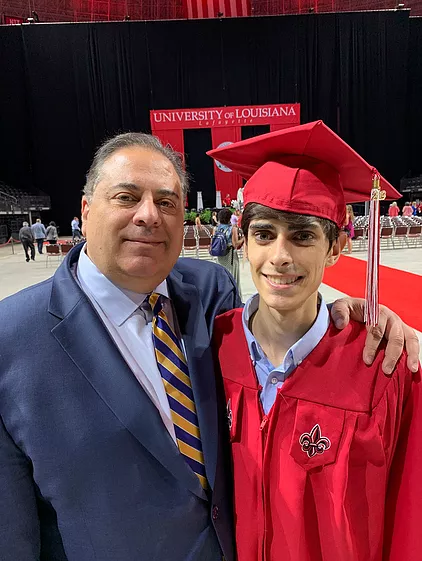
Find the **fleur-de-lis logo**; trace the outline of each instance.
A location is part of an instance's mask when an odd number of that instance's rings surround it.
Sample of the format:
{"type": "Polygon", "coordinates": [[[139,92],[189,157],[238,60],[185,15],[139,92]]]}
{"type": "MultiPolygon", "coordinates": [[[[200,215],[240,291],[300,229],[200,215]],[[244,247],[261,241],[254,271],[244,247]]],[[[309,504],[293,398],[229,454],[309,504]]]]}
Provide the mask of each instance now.
{"type": "Polygon", "coordinates": [[[231,431],[233,420],[233,416],[231,408],[231,399],[229,399],[227,403],[226,409],[227,415],[227,419],[229,428],[231,431]]]}
{"type": "Polygon", "coordinates": [[[326,450],[327,450],[331,447],[331,443],[329,439],[321,435],[321,429],[319,425],[320,424],[316,424],[309,433],[305,433],[300,436],[299,442],[303,451],[311,458],[317,454],[322,454],[326,450]]]}

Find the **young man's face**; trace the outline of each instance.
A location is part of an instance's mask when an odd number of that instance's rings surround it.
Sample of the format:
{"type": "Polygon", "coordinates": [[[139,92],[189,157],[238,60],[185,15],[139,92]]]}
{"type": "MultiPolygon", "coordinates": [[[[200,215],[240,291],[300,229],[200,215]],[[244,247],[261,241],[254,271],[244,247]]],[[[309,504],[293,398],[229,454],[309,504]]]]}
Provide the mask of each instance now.
{"type": "Polygon", "coordinates": [[[322,281],[325,268],[334,265],[343,249],[339,240],[329,250],[329,243],[320,225],[317,220],[312,220],[309,226],[298,229],[284,221],[273,219],[253,219],[249,226],[247,244],[247,254],[250,264],[253,281],[259,293],[260,297],[267,306],[281,313],[289,313],[304,307],[308,308],[311,313],[316,310],[318,288],[322,281]]]}

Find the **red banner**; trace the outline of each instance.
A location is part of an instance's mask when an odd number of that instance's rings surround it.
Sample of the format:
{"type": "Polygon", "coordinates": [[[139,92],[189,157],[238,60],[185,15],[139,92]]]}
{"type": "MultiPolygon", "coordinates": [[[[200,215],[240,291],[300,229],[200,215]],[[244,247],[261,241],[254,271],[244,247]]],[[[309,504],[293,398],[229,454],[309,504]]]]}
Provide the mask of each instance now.
{"type": "Polygon", "coordinates": [[[157,134],[156,129],[152,128],[152,132],[155,136],[159,137],[161,141],[164,145],[169,144],[173,149],[181,154],[184,160],[184,142],[183,129],[164,130],[160,130],[157,134]]]}
{"type": "Polygon", "coordinates": [[[251,15],[251,11],[250,0],[184,0],[186,14],[188,19],[205,18],[238,17],[251,15]]]}
{"type": "Polygon", "coordinates": [[[20,17],[6,16],[5,14],[4,19],[4,23],[7,25],[14,25],[23,24],[25,21],[25,19],[20,17]]]}
{"type": "MultiPolygon", "coordinates": [[[[278,104],[276,105],[219,107],[196,109],[155,110],[150,112],[152,132],[165,144],[170,144],[174,149],[183,154],[184,150],[183,129],[210,128],[211,130],[213,148],[221,147],[225,143],[232,143],[241,140],[241,126],[269,125],[271,131],[277,130],[300,124],[300,104],[278,104]]],[[[214,170],[216,191],[221,191],[222,200],[229,194],[232,199],[236,199],[238,190],[242,185],[242,180],[229,169],[218,162],[214,162],[214,170]]]]}
{"type": "MultiPolygon", "coordinates": [[[[243,184],[241,177],[238,175],[233,173],[231,169],[223,165],[219,161],[214,161],[214,172],[216,187],[216,191],[221,191],[222,199],[225,199],[228,193],[232,199],[236,199],[238,190],[243,184]]],[[[241,140],[241,127],[217,127],[211,129],[212,141],[212,147],[213,149],[225,146],[241,140]]]]}
{"type": "Polygon", "coordinates": [[[300,104],[281,104],[279,105],[251,106],[240,106],[194,109],[163,110],[151,111],[150,114],[152,130],[186,129],[197,128],[208,128],[234,126],[277,125],[292,126],[300,124],[300,104]]]}

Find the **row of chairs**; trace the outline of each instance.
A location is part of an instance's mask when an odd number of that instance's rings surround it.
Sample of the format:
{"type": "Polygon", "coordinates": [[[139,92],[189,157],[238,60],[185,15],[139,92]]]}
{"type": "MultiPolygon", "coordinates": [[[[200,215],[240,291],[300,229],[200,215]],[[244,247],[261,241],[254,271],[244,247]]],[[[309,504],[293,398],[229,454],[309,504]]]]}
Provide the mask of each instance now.
{"type": "MultiPolygon", "coordinates": [[[[381,226],[402,226],[400,225],[413,226],[422,225],[422,217],[418,216],[412,216],[408,217],[404,216],[391,217],[387,216],[380,216],[380,222],[381,226]]],[[[369,216],[359,216],[355,218],[354,225],[356,227],[367,227],[369,222],[369,216]]]]}
{"type": "MultiPolygon", "coordinates": [[[[399,245],[402,247],[406,244],[407,247],[422,247],[422,222],[418,225],[381,225],[380,232],[380,246],[388,249],[391,243],[393,250],[399,245]]],[[[358,244],[358,249],[367,249],[367,244],[368,231],[367,227],[355,227],[354,248],[358,244]]]]}
{"type": "Polygon", "coordinates": [[[198,228],[195,226],[190,225],[184,227],[184,235],[182,251],[182,256],[185,256],[190,253],[193,257],[211,258],[208,253],[212,235],[212,231],[211,227],[204,225],[198,228]]]}
{"type": "Polygon", "coordinates": [[[75,244],[71,242],[66,242],[64,243],[47,245],[45,246],[46,254],[46,267],[47,267],[51,258],[56,258],[60,262],[67,253],[72,249],[75,244]]]}

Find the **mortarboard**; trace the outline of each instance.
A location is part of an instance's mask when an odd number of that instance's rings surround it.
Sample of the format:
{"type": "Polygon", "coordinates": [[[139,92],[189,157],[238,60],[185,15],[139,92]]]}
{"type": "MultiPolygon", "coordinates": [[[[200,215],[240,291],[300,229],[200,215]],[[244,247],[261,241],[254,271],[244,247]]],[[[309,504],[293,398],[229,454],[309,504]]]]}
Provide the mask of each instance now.
{"type": "Polygon", "coordinates": [[[401,197],[399,192],[343,140],[320,120],[248,139],[207,152],[210,156],[248,180],[244,190],[244,205],[254,202],[279,210],[330,219],[340,227],[344,224],[346,204],[371,200],[370,216],[367,281],[367,323],[374,325],[378,322],[378,272],[379,250],[379,199],[395,199],[401,197]]]}
{"type": "MultiPolygon", "coordinates": [[[[320,120],[248,139],[208,152],[209,155],[225,165],[248,181],[244,191],[244,204],[255,202],[280,210],[316,216],[329,219],[341,227],[345,217],[345,205],[369,200],[372,188],[372,180],[376,170],[371,166],[326,125],[320,120]]],[[[385,191],[387,200],[402,197],[388,181],[380,176],[380,189],[385,191]]]]}

